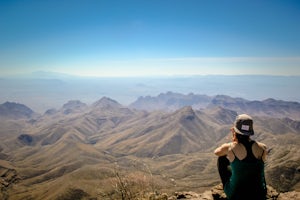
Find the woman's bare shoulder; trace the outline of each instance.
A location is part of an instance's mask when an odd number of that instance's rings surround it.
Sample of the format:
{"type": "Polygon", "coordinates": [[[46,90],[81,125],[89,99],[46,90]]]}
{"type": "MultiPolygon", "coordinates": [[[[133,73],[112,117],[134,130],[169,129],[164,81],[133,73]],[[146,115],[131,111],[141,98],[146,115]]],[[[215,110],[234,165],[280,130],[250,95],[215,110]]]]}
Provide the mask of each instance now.
{"type": "Polygon", "coordinates": [[[260,142],[256,142],[258,146],[264,150],[267,150],[267,146],[265,144],[260,142]]]}
{"type": "Polygon", "coordinates": [[[232,146],[233,143],[225,143],[223,144],[219,147],[216,149],[215,149],[214,153],[218,156],[222,156],[227,155],[228,151],[229,151],[231,146],[232,146]]]}
{"type": "Polygon", "coordinates": [[[221,148],[225,149],[230,150],[230,148],[232,148],[237,144],[234,142],[228,142],[230,143],[225,143],[220,146],[221,148]]]}

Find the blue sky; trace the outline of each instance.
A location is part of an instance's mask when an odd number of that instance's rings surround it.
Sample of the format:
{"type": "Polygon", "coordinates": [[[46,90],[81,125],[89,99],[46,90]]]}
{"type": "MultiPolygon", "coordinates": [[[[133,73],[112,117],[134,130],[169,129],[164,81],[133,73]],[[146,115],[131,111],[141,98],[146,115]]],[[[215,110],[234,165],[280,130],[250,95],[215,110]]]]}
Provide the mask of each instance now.
{"type": "Polygon", "coordinates": [[[26,0],[0,0],[0,76],[5,76],[42,71],[50,71],[77,75],[98,76],[132,76],[229,74],[300,75],[300,2],[288,0],[250,1],[200,0],[68,0],[26,0]]]}

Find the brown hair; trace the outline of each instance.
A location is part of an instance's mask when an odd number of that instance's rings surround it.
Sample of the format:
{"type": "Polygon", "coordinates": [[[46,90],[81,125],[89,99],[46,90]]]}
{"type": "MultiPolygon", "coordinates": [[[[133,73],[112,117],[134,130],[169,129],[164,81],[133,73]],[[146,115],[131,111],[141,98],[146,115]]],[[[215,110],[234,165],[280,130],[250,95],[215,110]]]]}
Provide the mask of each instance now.
{"type": "Polygon", "coordinates": [[[240,143],[244,144],[249,143],[249,138],[251,138],[247,135],[243,135],[238,133],[235,133],[235,135],[238,141],[238,143],[240,143]]]}

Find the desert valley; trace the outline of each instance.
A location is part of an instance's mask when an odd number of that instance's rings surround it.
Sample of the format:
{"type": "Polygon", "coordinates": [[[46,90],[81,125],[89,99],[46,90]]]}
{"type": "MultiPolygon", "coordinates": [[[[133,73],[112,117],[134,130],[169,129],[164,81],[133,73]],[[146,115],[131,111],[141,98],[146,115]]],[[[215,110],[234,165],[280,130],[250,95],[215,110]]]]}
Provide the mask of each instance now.
{"type": "Polygon", "coordinates": [[[60,109],[49,109],[43,114],[37,113],[22,103],[7,102],[0,105],[0,176],[1,199],[66,199],[73,195],[88,199],[120,199],[122,185],[132,192],[139,191],[162,193],[171,193],[177,191],[192,191],[200,193],[220,183],[216,165],[217,158],[212,151],[219,145],[232,139],[229,130],[237,114],[247,113],[253,116],[254,120],[255,135],[253,139],[264,142],[268,146],[269,156],[266,165],[266,173],[267,183],[280,192],[295,191],[300,192],[300,103],[296,102],[268,99],[261,101],[254,101],[222,95],[213,96],[167,92],[154,96],[141,97],[128,106],[123,106],[115,100],[108,97],[102,97],[97,101],[89,105],[78,100],[71,100],[62,105],[60,109]]]}

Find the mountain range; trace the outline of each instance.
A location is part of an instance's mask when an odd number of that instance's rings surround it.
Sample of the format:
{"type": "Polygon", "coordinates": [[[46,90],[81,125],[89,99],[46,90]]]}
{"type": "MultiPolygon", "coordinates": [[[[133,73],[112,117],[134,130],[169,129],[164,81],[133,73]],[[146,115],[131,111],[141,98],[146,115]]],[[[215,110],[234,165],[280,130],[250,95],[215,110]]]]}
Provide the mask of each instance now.
{"type": "Polygon", "coordinates": [[[219,145],[230,140],[229,130],[236,116],[241,113],[248,113],[254,117],[255,139],[267,144],[269,151],[269,156],[266,165],[266,174],[267,182],[279,191],[300,190],[300,113],[300,107],[298,102],[281,101],[270,99],[259,101],[253,101],[222,95],[213,96],[189,94],[185,95],[177,93],[167,92],[154,97],[140,97],[129,106],[124,106],[112,99],[105,97],[89,105],[77,100],[71,100],[62,105],[61,109],[50,109],[42,114],[36,113],[25,105],[17,103],[9,102],[0,105],[0,183],[2,199],[58,199],[68,194],[72,191],[79,191],[90,198],[105,199],[108,195],[115,196],[114,181],[119,174],[143,181],[147,176],[152,184],[152,189],[169,192],[184,190],[202,191],[220,183],[216,167],[216,157],[212,152],[219,145]]]}
{"type": "Polygon", "coordinates": [[[52,108],[59,109],[65,103],[70,100],[80,100],[88,104],[91,104],[99,99],[99,97],[106,96],[117,100],[123,105],[127,106],[133,102],[140,96],[148,97],[147,95],[154,97],[162,92],[166,93],[168,91],[184,94],[192,93],[197,94],[204,94],[213,97],[219,94],[226,95],[233,97],[240,97],[245,99],[261,101],[268,98],[278,99],[286,101],[295,101],[300,102],[300,96],[297,92],[300,87],[300,76],[278,76],[256,75],[211,75],[169,76],[153,77],[149,76],[141,77],[81,77],[64,74],[49,72],[40,72],[42,71],[22,76],[12,77],[0,77],[0,104],[9,101],[18,102],[26,105],[35,111],[43,114],[47,109],[52,108]]]}
{"type": "Polygon", "coordinates": [[[300,120],[300,103],[298,102],[285,101],[272,99],[271,98],[260,101],[252,101],[241,98],[235,98],[225,95],[208,96],[206,95],[199,95],[191,93],[187,95],[185,95],[178,93],[169,92],[165,93],[162,93],[155,97],[147,96],[138,98],[137,100],[129,105],[129,107],[139,109],[150,111],[156,110],[160,110],[173,111],[178,109],[184,106],[191,106],[196,109],[204,109],[219,106],[227,109],[234,110],[239,113],[247,113],[251,115],[277,117],[282,118],[287,116],[296,119],[300,120]]]}

